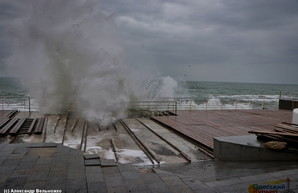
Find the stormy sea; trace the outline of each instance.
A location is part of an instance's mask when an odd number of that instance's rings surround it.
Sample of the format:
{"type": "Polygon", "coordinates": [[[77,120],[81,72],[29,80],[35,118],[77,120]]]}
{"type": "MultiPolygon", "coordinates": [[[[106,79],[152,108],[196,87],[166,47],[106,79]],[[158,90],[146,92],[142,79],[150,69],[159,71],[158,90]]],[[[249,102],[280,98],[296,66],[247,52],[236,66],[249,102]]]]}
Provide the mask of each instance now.
{"type": "MultiPolygon", "coordinates": [[[[178,81],[176,87],[169,86],[174,90],[174,94],[169,97],[164,97],[157,100],[166,101],[177,101],[178,105],[178,110],[201,110],[224,109],[259,109],[263,108],[270,109],[278,109],[278,99],[280,98],[289,99],[298,98],[298,85],[292,84],[275,84],[253,83],[210,82],[198,81],[178,81]]],[[[0,77],[0,105],[1,110],[11,110],[13,109],[23,111],[27,111],[30,104],[30,110],[34,111],[38,111],[39,107],[35,99],[31,96],[29,91],[23,87],[21,82],[14,78],[0,77]]],[[[142,98],[144,101],[153,99],[142,98]]]]}

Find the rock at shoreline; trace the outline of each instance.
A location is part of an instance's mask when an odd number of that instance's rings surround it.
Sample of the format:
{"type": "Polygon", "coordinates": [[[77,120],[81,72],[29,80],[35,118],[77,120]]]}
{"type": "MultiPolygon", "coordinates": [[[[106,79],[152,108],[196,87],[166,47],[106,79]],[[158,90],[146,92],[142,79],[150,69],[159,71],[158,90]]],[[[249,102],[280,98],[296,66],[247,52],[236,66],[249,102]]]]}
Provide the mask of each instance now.
{"type": "Polygon", "coordinates": [[[286,149],[287,144],[286,142],[274,141],[271,141],[264,143],[264,146],[269,149],[277,150],[281,150],[286,149]]]}

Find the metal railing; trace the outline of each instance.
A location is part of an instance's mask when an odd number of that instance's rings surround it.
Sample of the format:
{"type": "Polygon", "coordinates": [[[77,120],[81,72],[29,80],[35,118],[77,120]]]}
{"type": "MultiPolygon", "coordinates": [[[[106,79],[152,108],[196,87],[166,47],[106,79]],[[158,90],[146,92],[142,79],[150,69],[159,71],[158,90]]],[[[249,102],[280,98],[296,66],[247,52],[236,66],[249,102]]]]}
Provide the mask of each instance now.
{"type": "MultiPolygon", "coordinates": [[[[278,109],[278,103],[279,99],[298,99],[298,91],[293,94],[293,91],[281,91],[276,97],[270,98],[265,98],[261,96],[257,98],[243,98],[231,97],[221,98],[221,97],[205,99],[185,97],[175,98],[167,98],[160,100],[144,100],[134,101],[130,102],[130,111],[167,112],[177,113],[177,110],[214,110],[237,109],[278,109]]],[[[0,100],[1,110],[10,110],[31,111],[37,110],[37,104],[30,97],[0,96],[0,100]]]]}
{"type": "Polygon", "coordinates": [[[279,94],[279,99],[294,99],[298,100],[298,89],[297,91],[295,90],[282,90],[284,91],[280,91],[279,94]]]}
{"type": "Polygon", "coordinates": [[[139,111],[161,112],[172,112],[176,114],[177,112],[177,101],[171,100],[161,100],[159,101],[148,100],[144,101],[132,101],[130,104],[129,112],[130,111],[136,111],[141,112],[139,111]]]}
{"type": "Polygon", "coordinates": [[[137,101],[131,102],[130,109],[132,111],[151,111],[155,112],[162,111],[170,111],[176,114],[178,110],[230,110],[234,109],[238,110],[243,109],[278,109],[278,105],[279,97],[267,99],[265,98],[252,99],[246,98],[239,99],[235,98],[218,98],[202,100],[203,99],[189,98],[174,98],[165,100],[157,101],[137,101]]]}
{"type": "Polygon", "coordinates": [[[30,97],[24,97],[6,96],[0,96],[0,100],[1,110],[11,110],[28,111],[30,113],[32,110],[32,106],[30,97]]]}
{"type": "Polygon", "coordinates": [[[244,109],[278,109],[278,98],[274,99],[221,99],[215,98],[213,99],[202,100],[200,99],[185,99],[187,100],[181,99],[177,100],[177,109],[180,110],[228,110],[237,109],[235,110],[244,109]]]}

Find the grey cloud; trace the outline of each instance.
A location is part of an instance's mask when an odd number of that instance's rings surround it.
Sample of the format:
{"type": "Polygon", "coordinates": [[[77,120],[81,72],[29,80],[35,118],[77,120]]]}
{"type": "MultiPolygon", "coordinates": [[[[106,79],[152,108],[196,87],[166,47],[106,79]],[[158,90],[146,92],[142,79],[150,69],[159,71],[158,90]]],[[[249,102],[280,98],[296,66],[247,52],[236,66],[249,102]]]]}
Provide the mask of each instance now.
{"type": "MultiPolygon", "coordinates": [[[[101,8],[114,19],[123,43],[124,61],[140,68],[149,68],[153,65],[161,74],[183,78],[185,73],[190,80],[212,80],[223,81],[227,80],[240,81],[298,83],[298,76],[293,76],[293,72],[298,71],[298,32],[298,2],[293,0],[214,0],[124,0],[102,0],[101,8]],[[192,66],[190,71],[188,65],[192,66]]],[[[18,11],[12,9],[6,4],[0,4],[0,9],[6,12],[0,12],[0,22],[16,15],[18,11]]]]}
{"type": "MultiPolygon", "coordinates": [[[[183,74],[182,70],[190,64],[196,66],[196,70],[204,69],[205,73],[203,80],[210,75],[208,80],[212,80],[213,74],[216,74],[217,80],[222,80],[231,79],[230,76],[234,76],[235,81],[243,81],[294,82],[298,83],[298,78],[288,78],[286,75],[286,69],[293,70],[298,70],[296,66],[298,57],[295,53],[298,51],[298,1],[262,0],[254,0],[250,1],[240,0],[231,0],[227,1],[219,0],[201,1],[189,0],[183,1],[154,1],[154,3],[145,3],[146,6],[139,7],[137,1],[130,1],[130,4],[124,4],[121,8],[114,4],[114,9],[119,11],[115,19],[118,23],[119,29],[123,30],[126,46],[130,47],[130,50],[143,48],[142,54],[147,53],[146,58],[153,58],[160,70],[165,74],[179,75],[179,71],[183,74]],[[284,69],[283,77],[274,80],[274,79],[280,68],[284,69]],[[270,73],[275,75],[262,75],[267,78],[262,78],[261,74],[270,73]],[[235,76],[225,72],[226,71],[234,72],[235,76]],[[247,71],[251,75],[243,74],[247,71]],[[260,76],[253,77],[254,73],[260,76]],[[238,73],[233,70],[239,69],[238,73]],[[128,11],[127,6],[131,6],[128,11]],[[251,81],[248,77],[252,77],[251,81]],[[173,8],[172,13],[170,8],[173,8]]],[[[138,52],[128,52],[126,54],[133,58],[138,52]]],[[[198,79],[198,77],[190,74],[190,79],[198,79]]],[[[136,61],[139,63],[143,61],[136,61]]]]}

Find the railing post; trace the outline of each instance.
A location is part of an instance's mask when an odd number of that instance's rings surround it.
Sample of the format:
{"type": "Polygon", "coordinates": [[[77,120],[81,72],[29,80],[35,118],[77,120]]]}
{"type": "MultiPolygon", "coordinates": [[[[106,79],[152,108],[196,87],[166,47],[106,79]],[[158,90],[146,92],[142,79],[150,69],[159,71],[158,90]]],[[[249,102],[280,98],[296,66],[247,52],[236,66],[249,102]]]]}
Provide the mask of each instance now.
{"type": "Polygon", "coordinates": [[[30,97],[28,97],[29,107],[29,115],[31,112],[31,106],[30,97]]]}

